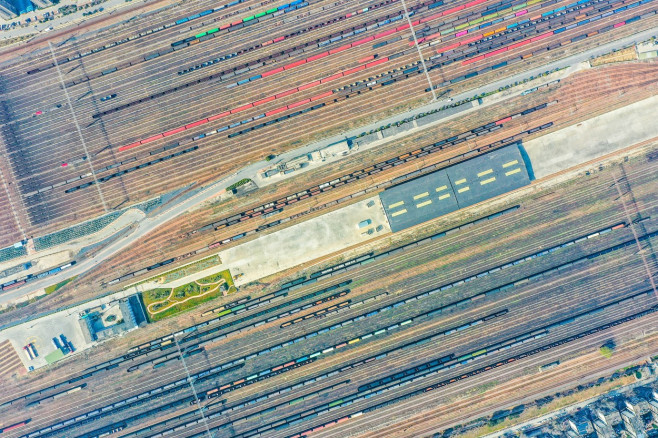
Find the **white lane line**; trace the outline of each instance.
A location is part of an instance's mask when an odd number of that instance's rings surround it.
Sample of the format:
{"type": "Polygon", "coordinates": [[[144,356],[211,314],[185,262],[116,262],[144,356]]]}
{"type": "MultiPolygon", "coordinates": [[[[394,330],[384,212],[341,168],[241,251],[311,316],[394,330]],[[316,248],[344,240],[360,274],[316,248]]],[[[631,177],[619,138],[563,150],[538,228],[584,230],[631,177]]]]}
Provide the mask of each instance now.
{"type": "Polygon", "coordinates": [[[429,84],[433,99],[431,100],[435,101],[437,100],[437,96],[429,75],[425,61],[420,49],[415,31],[411,22],[405,0],[401,0],[408,23],[409,24],[414,41],[414,44],[418,52],[421,63],[423,67],[426,78],[429,84]]]}

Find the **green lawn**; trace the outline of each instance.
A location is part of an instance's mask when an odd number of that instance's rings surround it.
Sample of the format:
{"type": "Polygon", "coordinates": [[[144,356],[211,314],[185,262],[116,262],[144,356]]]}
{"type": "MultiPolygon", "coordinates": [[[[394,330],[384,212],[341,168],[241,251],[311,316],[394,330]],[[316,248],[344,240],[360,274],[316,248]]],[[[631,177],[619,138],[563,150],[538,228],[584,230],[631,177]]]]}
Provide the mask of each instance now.
{"type": "Polygon", "coordinates": [[[248,183],[251,182],[251,179],[247,178],[245,178],[231,185],[226,188],[226,191],[230,191],[232,190],[248,183]]]}
{"type": "Polygon", "coordinates": [[[209,276],[198,280],[198,283],[205,284],[210,284],[218,282],[222,278],[225,280],[229,287],[234,285],[232,277],[229,270],[225,270],[209,276]]]}
{"type": "Polygon", "coordinates": [[[46,287],[45,290],[46,294],[49,294],[54,292],[60,289],[66,285],[67,284],[73,281],[78,277],[76,276],[75,276],[68,279],[62,281],[56,284],[46,287]]]}
{"type": "Polygon", "coordinates": [[[223,296],[222,289],[216,286],[223,280],[228,287],[228,294],[232,293],[236,291],[232,278],[229,270],[224,270],[200,279],[195,282],[189,283],[173,288],[161,288],[153,289],[142,293],[142,298],[144,305],[147,310],[147,314],[151,322],[157,321],[188,310],[192,309],[200,304],[214,299],[223,296]],[[158,309],[166,309],[159,312],[158,309]]]}

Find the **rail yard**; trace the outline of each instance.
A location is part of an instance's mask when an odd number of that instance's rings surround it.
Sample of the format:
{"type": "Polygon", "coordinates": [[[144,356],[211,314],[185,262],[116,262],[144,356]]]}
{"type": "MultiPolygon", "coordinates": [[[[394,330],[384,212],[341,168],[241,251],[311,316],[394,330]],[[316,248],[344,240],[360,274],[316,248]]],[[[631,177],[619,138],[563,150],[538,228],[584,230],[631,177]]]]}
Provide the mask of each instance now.
{"type": "MultiPolygon", "coordinates": [[[[381,111],[398,104],[415,92],[419,99],[429,95],[416,48],[409,41],[409,24],[405,24],[399,2],[376,4],[320,4],[299,3],[268,14],[267,6],[250,4],[248,9],[267,14],[249,21],[243,2],[180,24],[163,17],[161,26],[155,26],[152,19],[131,21],[122,31],[133,40],[101,34],[84,41],[43,48],[31,58],[9,63],[3,70],[4,120],[7,154],[18,184],[20,200],[29,225],[42,227],[68,219],[89,217],[127,201],[141,201],[154,186],[160,193],[175,187],[176,181],[166,177],[173,173],[185,175],[186,180],[207,179],[210,173],[231,172],[247,161],[280,149],[270,142],[275,129],[278,144],[294,138],[302,125],[306,135],[338,126],[343,115],[355,112],[365,116],[369,107],[381,111]],[[280,37],[270,39],[270,24],[283,24],[280,37]],[[85,131],[83,143],[76,129],[67,129],[72,121],[85,131]],[[215,20],[227,22],[225,30],[211,27],[215,20]],[[214,102],[236,103],[218,107],[214,102]],[[218,52],[228,59],[211,57],[218,52]]],[[[554,51],[565,52],[588,38],[604,38],[604,28],[621,29],[628,18],[644,28],[656,19],[652,3],[574,3],[493,4],[474,2],[453,6],[427,2],[414,5],[412,18],[426,41],[419,43],[433,87],[462,87],[473,78],[480,79],[487,68],[510,69],[522,58],[553,57],[554,51]]]]}
{"type": "MultiPolygon", "coordinates": [[[[134,17],[108,15],[77,30],[73,26],[0,51],[0,435],[14,438],[301,437],[460,437],[466,424],[478,424],[474,437],[496,432],[495,416],[569,389],[596,387],[628,370],[658,360],[658,219],[658,53],[657,0],[557,0],[203,1],[157,6],[152,0],[134,8],[134,17]]],[[[658,431],[658,412],[645,422],[647,437],[658,431]]]]}

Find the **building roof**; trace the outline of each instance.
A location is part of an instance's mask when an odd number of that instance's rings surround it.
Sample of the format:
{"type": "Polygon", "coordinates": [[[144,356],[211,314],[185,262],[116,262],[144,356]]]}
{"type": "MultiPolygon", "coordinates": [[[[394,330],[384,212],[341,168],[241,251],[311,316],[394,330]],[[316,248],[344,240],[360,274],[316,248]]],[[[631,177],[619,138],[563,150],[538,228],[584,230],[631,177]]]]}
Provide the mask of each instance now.
{"type": "Polygon", "coordinates": [[[137,295],[133,295],[128,298],[129,303],[131,308],[133,312],[134,320],[136,325],[139,326],[148,322],[143,306],[139,299],[137,295]]]}
{"type": "Polygon", "coordinates": [[[575,418],[569,420],[569,424],[572,429],[576,433],[581,436],[585,436],[593,430],[591,424],[589,420],[583,417],[575,418]]]}
{"type": "Polygon", "coordinates": [[[613,426],[621,422],[621,415],[619,411],[615,406],[613,400],[605,399],[598,403],[596,410],[596,414],[609,425],[613,426]]]}
{"type": "Polygon", "coordinates": [[[640,419],[636,414],[626,408],[622,413],[622,416],[626,425],[626,429],[637,438],[643,438],[647,436],[643,425],[640,419]]]}
{"type": "Polygon", "coordinates": [[[344,155],[350,151],[350,147],[348,141],[342,141],[337,143],[332,144],[320,150],[321,155],[325,157],[331,157],[339,155],[344,155]]]}
{"type": "Polygon", "coordinates": [[[408,228],[443,215],[453,212],[459,208],[454,191],[445,171],[438,171],[392,188],[383,192],[380,197],[393,232],[408,228]]]}
{"type": "MultiPolygon", "coordinates": [[[[93,341],[99,340],[100,341],[119,335],[124,332],[137,328],[139,324],[143,321],[143,310],[138,300],[133,300],[134,296],[133,297],[121,299],[118,303],[119,308],[123,321],[100,329],[94,326],[88,318],[82,318],[79,322],[86,340],[88,336],[93,341]]],[[[99,307],[90,310],[90,313],[98,315],[101,311],[99,307]]]]}
{"type": "Polygon", "coordinates": [[[513,190],[528,184],[530,181],[526,167],[518,147],[514,145],[492,152],[387,189],[380,196],[393,232],[407,228],[513,190]]]}
{"type": "Polygon", "coordinates": [[[510,146],[475,158],[454,166],[449,167],[446,171],[456,193],[459,208],[464,208],[529,184],[530,180],[524,161],[519,150],[518,146],[510,146]]]}
{"type": "Polygon", "coordinates": [[[648,403],[651,408],[656,412],[658,412],[658,402],[655,400],[649,400],[648,403]]]}
{"type": "Polygon", "coordinates": [[[611,438],[616,436],[615,432],[611,426],[606,424],[602,420],[597,419],[593,423],[596,433],[599,438],[611,438]]]}
{"type": "Polygon", "coordinates": [[[90,324],[88,320],[88,318],[84,318],[77,321],[81,329],[84,338],[86,343],[91,344],[94,340],[93,331],[90,326],[90,324]]]}
{"type": "Polygon", "coordinates": [[[625,403],[628,408],[634,411],[637,415],[641,415],[645,413],[649,410],[648,403],[647,401],[637,396],[634,395],[625,399],[625,403]]]}

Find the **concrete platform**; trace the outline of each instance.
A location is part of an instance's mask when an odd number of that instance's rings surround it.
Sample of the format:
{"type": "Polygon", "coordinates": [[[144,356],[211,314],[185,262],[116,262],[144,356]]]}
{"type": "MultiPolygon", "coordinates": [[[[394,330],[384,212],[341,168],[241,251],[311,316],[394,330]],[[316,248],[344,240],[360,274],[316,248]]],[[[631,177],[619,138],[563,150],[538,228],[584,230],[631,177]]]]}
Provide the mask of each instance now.
{"type": "Polygon", "coordinates": [[[658,136],[658,124],[656,120],[658,113],[658,95],[604,114],[577,124],[524,143],[523,146],[530,159],[535,178],[539,179],[622,149],[658,136]]]}
{"type": "Polygon", "coordinates": [[[3,330],[0,334],[0,343],[8,340],[14,348],[26,369],[31,366],[36,369],[47,365],[45,357],[56,350],[51,339],[62,334],[74,345],[76,352],[67,354],[62,360],[66,360],[70,357],[74,357],[81,351],[93,346],[86,343],[78,322],[79,315],[75,310],[71,310],[58,312],[33,321],[22,324],[3,330]],[[32,343],[37,351],[38,357],[30,361],[22,350],[27,343],[32,343]]]}
{"type": "Polygon", "coordinates": [[[230,269],[232,275],[245,274],[235,283],[239,285],[260,279],[292,267],[311,261],[354,245],[361,244],[391,230],[378,195],[323,215],[228,249],[219,253],[224,265],[220,268],[230,269]],[[357,224],[367,219],[373,221],[367,226],[360,229],[357,224]],[[383,226],[379,232],[375,231],[379,225],[383,226]],[[373,232],[370,236],[366,232],[373,228],[373,232]],[[372,202],[372,207],[368,206],[372,202]]]}

